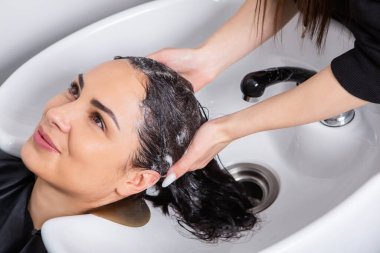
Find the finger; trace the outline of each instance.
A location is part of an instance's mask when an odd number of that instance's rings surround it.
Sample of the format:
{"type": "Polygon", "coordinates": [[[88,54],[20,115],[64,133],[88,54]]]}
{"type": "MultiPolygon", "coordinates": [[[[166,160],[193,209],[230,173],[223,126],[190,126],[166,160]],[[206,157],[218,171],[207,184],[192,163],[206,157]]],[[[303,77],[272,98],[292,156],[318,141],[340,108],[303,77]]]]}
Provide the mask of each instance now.
{"type": "Polygon", "coordinates": [[[166,187],[168,186],[183,175],[189,170],[188,162],[185,160],[187,160],[186,155],[183,157],[174,164],[169,170],[166,177],[162,183],[162,187],[166,187]]]}
{"type": "Polygon", "coordinates": [[[157,61],[160,59],[160,54],[161,56],[162,49],[158,51],[156,51],[147,55],[146,57],[157,61]]]}
{"type": "Polygon", "coordinates": [[[161,49],[152,53],[150,53],[150,54],[145,57],[147,57],[157,61],[163,60],[160,58],[164,58],[161,56],[166,54],[164,53],[166,52],[170,49],[168,48],[165,48],[161,49]]]}
{"type": "Polygon", "coordinates": [[[154,59],[158,56],[156,55],[161,51],[158,51],[154,52],[145,56],[148,58],[150,58],[156,60],[154,59]]]}

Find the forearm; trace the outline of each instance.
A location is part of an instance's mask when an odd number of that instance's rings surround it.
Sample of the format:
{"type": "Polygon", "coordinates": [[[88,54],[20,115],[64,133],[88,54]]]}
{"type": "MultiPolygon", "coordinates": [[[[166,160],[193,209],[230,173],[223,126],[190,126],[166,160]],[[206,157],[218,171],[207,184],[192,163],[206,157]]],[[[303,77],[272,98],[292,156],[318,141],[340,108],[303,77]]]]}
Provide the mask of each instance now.
{"type": "MultiPolygon", "coordinates": [[[[292,0],[287,3],[281,11],[282,15],[281,14],[277,21],[277,30],[275,28],[274,22],[274,17],[276,13],[276,1],[272,0],[268,0],[265,13],[262,11],[255,10],[257,0],[246,0],[237,13],[218,30],[204,43],[199,48],[203,57],[214,64],[212,67],[215,68],[215,72],[219,73],[257,47],[262,43],[272,36],[290,20],[296,12],[296,8],[292,0]]],[[[264,8],[263,3],[262,3],[260,8],[264,8]]]]}
{"type": "Polygon", "coordinates": [[[310,123],[328,118],[349,110],[366,104],[367,102],[353,96],[343,89],[334,76],[329,66],[302,84],[288,91],[275,96],[241,111],[232,114],[220,119],[224,126],[229,139],[232,140],[254,133],[267,130],[285,128],[310,123]]]}

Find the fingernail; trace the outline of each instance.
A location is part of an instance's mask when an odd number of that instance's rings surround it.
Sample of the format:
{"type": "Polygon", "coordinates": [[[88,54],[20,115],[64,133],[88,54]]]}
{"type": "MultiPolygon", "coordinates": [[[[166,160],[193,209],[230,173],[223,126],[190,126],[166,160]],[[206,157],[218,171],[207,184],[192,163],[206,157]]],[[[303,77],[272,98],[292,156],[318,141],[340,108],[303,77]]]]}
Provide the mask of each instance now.
{"type": "Polygon", "coordinates": [[[168,174],[162,183],[162,187],[164,187],[164,188],[168,186],[176,180],[176,175],[173,173],[169,173],[169,176],[168,174]]]}

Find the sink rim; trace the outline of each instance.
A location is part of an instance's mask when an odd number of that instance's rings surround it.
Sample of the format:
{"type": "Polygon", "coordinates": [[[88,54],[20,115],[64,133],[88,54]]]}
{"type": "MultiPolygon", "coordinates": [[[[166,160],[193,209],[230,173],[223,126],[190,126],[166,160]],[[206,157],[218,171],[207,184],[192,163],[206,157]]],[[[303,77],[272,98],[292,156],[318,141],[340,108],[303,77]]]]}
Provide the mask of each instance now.
{"type": "MultiPolygon", "coordinates": [[[[97,24],[93,24],[92,26],[86,28],[82,31],[78,31],[77,33],[73,34],[71,38],[72,41],[75,39],[72,39],[72,38],[76,38],[79,39],[84,36],[83,33],[90,34],[92,33],[90,32],[96,32],[96,28],[99,24],[103,24],[106,25],[106,21],[102,20],[97,26],[97,24]]],[[[139,12],[137,13],[146,13],[143,11],[148,11],[144,8],[151,7],[158,5],[157,6],[162,2],[160,1],[153,1],[155,2],[151,4],[149,3],[145,4],[146,6],[141,6],[136,7],[139,12]]],[[[263,136],[267,136],[267,134],[258,134],[252,138],[259,139],[263,138],[270,142],[270,138],[266,137],[261,137],[263,136]]],[[[178,0],[168,0],[166,1],[161,1],[163,2],[168,5],[171,3],[181,3],[184,1],[178,0]]],[[[291,237],[295,234],[293,234],[289,235],[284,239],[289,239],[285,242],[289,243],[293,242],[291,237]]],[[[45,50],[38,55],[36,57],[42,57],[49,52],[49,50],[45,50]]],[[[122,13],[116,14],[116,17],[122,18],[122,14],[123,15],[128,12],[124,12],[122,13]]],[[[29,61],[22,66],[21,68],[25,65],[36,60],[36,58],[34,57],[29,61]]],[[[60,43],[64,43],[65,42],[61,41],[60,41],[48,48],[50,48],[54,47],[60,43]]],[[[138,15],[133,12],[129,10],[127,11],[129,11],[135,15],[138,15]]],[[[368,184],[363,184],[362,188],[363,187],[368,184]]],[[[221,2],[219,1],[211,1],[214,2],[221,2]]],[[[318,218],[315,222],[319,221],[319,219],[318,218]]],[[[301,233],[301,230],[298,231],[301,233]]],[[[223,76],[227,75],[227,73],[223,76]]],[[[252,162],[256,162],[258,161],[254,161],[252,162]]],[[[323,217],[322,215],[320,218],[323,217]]],[[[275,243],[273,246],[276,245],[275,243]]],[[[306,228],[306,226],[303,227],[306,228]]],[[[278,243],[282,241],[277,242],[278,243]]],[[[223,1],[226,2],[228,1],[223,1]]]]}

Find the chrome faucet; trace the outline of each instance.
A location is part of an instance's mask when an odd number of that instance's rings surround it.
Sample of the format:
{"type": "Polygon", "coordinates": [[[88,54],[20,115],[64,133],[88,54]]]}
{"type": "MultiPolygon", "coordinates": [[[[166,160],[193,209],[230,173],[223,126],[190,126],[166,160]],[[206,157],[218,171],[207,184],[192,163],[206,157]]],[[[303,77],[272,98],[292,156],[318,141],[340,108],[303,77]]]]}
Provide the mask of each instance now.
{"type": "MultiPolygon", "coordinates": [[[[316,71],[306,69],[297,67],[278,67],[274,68],[270,68],[262,70],[249,73],[242,79],[240,87],[243,94],[243,99],[248,102],[258,102],[260,97],[263,95],[266,88],[277,83],[285,82],[290,81],[296,82],[296,86],[297,85],[305,81],[315,74],[316,74],[316,71]]],[[[321,123],[327,126],[334,127],[338,127],[343,126],[351,122],[354,117],[355,113],[353,110],[351,110],[331,118],[321,121],[321,123]]]]}

